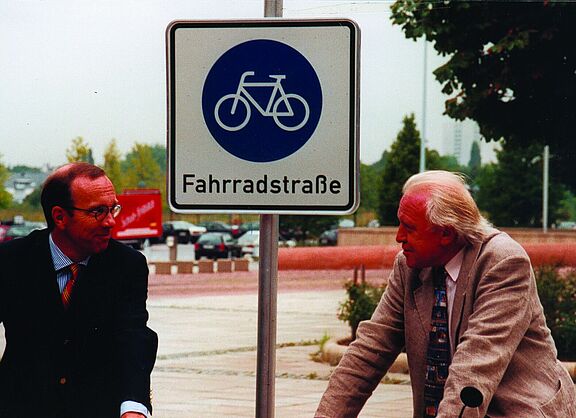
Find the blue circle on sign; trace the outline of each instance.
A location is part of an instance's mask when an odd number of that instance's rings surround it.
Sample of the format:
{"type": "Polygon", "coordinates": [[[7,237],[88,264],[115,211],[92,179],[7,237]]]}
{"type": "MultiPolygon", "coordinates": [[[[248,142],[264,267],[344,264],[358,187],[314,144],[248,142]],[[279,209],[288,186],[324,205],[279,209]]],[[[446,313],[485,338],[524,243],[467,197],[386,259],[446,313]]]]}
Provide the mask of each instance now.
{"type": "Polygon", "coordinates": [[[298,151],[312,136],[318,124],[322,108],[322,93],[319,79],[313,67],[303,55],[292,47],[278,41],[261,39],[248,41],[235,46],[223,54],[210,69],[204,84],[202,98],[202,109],[205,122],[214,139],[228,152],[244,160],[255,162],[268,162],[282,159],[298,151]]]}

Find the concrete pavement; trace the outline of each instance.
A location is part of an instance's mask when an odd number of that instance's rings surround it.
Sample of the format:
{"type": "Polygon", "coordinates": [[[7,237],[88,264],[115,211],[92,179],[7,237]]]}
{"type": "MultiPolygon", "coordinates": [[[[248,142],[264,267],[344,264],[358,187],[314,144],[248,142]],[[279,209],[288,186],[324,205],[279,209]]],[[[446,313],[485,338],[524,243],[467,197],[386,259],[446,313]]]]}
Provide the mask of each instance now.
{"type": "MultiPolygon", "coordinates": [[[[224,417],[255,417],[257,320],[257,294],[238,295],[156,298],[148,300],[151,314],[150,324],[160,335],[158,359],[153,374],[154,418],[224,417]]],[[[311,356],[320,349],[316,342],[326,335],[335,337],[348,335],[348,327],[336,318],[337,305],[344,297],[344,291],[284,292],[278,295],[276,390],[276,417],[312,417],[327,383],[327,379],[333,368],[328,365],[313,361],[311,356]]],[[[362,417],[381,417],[398,418],[412,416],[411,391],[405,375],[391,377],[401,384],[381,384],[363,410],[362,417]]]]}

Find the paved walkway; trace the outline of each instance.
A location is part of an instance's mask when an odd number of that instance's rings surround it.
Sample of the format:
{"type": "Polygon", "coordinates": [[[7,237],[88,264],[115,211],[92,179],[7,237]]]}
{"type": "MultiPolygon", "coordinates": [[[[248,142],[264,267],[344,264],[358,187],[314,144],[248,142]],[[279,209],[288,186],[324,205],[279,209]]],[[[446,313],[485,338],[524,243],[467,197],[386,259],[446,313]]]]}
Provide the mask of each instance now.
{"type": "MultiPolygon", "coordinates": [[[[149,305],[151,316],[150,324],[160,335],[158,360],[152,377],[155,411],[154,418],[225,417],[255,417],[255,391],[257,328],[257,294],[244,295],[150,298],[149,305]]],[[[325,364],[315,362],[310,358],[320,347],[314,343],[325,335],[344,336],[348,333],[347,326],[336,318],[337,305],[344,297],[344,291],[293,292],[280,293],[278,297],[278,320],[276,368],[276,417],[312,417],[323,392],[332,368],[325,364]]],[[[402,374],[402,384],[381,384],[368,402],[360,416],[398,418],[411,416],[411,390],[402,374]]]]}

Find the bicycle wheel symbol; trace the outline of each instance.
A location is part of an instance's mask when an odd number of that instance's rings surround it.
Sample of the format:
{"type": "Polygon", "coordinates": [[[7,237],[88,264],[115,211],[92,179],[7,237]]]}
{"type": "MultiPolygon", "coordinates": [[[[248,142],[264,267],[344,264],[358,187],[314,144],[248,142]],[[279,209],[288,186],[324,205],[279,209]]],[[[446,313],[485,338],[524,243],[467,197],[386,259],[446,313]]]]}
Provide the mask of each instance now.
{"type": "MultiPolygon", "coordinates": [[[[222,97],[216,104],[214,111],[214,116],[216,121],[221,128],[232,132],[240,130],[245,127],[248,123],[250,119],[251,115],[251,110],[250,106],[248,102],[244,97],[233,94],[229,94],[222,97]],[[235,116],[236,111],[238,110],[235,101],[238,101],[243,104],[245,116],[243,120],[237,125],[232,126],[225,124],[222,120],[220,116],[220,108],[225,101],[231,100],[234,102],[228,104],[230,107],[230,112],[222,111],[226,113],[226,118],[229,122],[232,118],[229,116],[235,116]]],[[[227,106],[223,107],[227,109],[227,106]]],[[[238,113],[242,113],[241,111],[238,113]]]]}
{"type": "Polygon", "coordinates": [[[302,97],[296,94],[287,94],[283,97],[280,97],[275,103],[273,107],[272,116],[276,124],[285,131],[295,131],[303,127],[309,119],[310,112],[308,104],[302,97]],[[294,110],[302,106],[304,110],[304,116],[301,122],[293,126],[281,122],[280,117],[281,117],[288,123],[298,119],[294,110]],[[280,112],[278,108],[285,103],[290,112],[280,112]],[[290,104],[291,98],[293,102],[299,102],[300,106],[296,103],[290,104]]]}

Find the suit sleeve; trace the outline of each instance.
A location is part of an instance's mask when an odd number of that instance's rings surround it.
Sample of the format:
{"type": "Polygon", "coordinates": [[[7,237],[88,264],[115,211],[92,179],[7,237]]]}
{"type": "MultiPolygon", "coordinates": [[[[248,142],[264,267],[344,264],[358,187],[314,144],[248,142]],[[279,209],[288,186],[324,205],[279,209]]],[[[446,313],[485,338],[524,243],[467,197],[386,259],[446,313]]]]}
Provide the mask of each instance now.
{"type": "Polygon", "coordinates": [[[315,417],[337,418],[356,417],[370,396],[400,352],[404,345],[404,287],[397,261],[396,261],[385,292],[371,319],[360,323],[357,332],[357,338],[350,346],[331,376],[328,386],[319,404],[315,417]]]}
{"type": "Polygon", "coordinates": [[[150,397],[150,375],[155,362],[158,342],[156,333],[147,327],[148,314],[146,307],[148,276],[148,269],[144,258],[139,257],[130,264],[130,270],[125,277],[119,304],[118,324],[115,334],[115,344],[117,344],[119,381],[121,401],[133,401],[143,404],[152,412],[150,397]]]}
{"type": "Polygon", "coordinates": [[[459,395],[464,386],[474,386],[483,393],[483,403],[477,410],[466,409],[467,416],[484,416],[487,408],[498,386],[531,322],[533,308],[531,295],[536,291],[534,278],[528,258],[524,256],[511,255],[501,260],[486,271],[478,283],[472,313],[469,318],[468,327],[461,337],[452,360],[443,398],[439,408],[438,417],[453,417],[459,415],[462,405],[459,395]]]}

